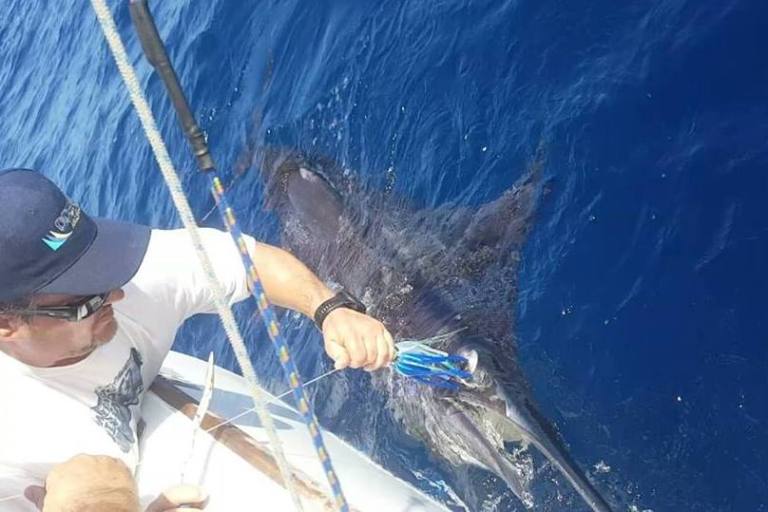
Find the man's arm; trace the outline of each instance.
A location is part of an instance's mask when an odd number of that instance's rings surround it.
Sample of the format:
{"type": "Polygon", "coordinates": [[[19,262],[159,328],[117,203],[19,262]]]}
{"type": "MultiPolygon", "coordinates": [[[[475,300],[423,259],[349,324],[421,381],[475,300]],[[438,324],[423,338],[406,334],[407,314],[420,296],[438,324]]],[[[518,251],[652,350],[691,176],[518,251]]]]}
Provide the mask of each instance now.
{"type": "Polygon", "coordinates": [[[251,256],[258,271],[268,299],[273,304],[299,312],[311,318],[320,304],[333,296],[333,292],[310,270],[303,263],[290,253],[280,248],[263,243],[257,242],[251,256]]]}
{"type": "MultiPolygon", "coordinates": [[[[384,325],[376,319],[349,309],[340,308],[332,311],[325,319],[322,328],[326,352],[335,362],[335,367],[340,369],[349,366],[353,368],[364,368],[369,371],[378,369],[390,363],[394,356],[394,345],[392,337],[384,325]]],[[[311,271],[301,261],[285,250],[269,245],[257,242],[251,255],[260,277],[266,294],[270,302],[276,305],[297,311],[312,318],[319,305],[333,296],[333,292],[311,271]]]]}

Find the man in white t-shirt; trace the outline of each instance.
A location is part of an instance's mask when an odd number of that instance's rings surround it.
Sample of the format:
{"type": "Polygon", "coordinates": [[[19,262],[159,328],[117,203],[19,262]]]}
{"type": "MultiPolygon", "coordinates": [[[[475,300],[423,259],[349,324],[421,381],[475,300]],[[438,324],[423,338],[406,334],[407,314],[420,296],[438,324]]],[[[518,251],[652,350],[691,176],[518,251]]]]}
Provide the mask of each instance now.
{"type": "MultiPolygon", "coordinates": [[[[65,476],[79,472],[70,468],[79,453],[122,461],[133,472],[138,462],[137,424],[142,398],[158,372],[180,325],[193,314],[214,312],[214,300],[187,233],[181,230],[151,230],[145,226],[91,218],[39,172],[22,169],[0,170],[0,510],[35,511],[43,503],[46,478],[55,466],[71,461],[57,469],[57,494],[63,488],[74,497],[78,491],[65,476]]],[[[365,315],[361,304],[348,294],[335,294],[289,252],[248,239],[249,249],[270,302],[313,317],[323,333],[326,351],[338,367],[377,369],[392,361],[395,349],[390,334],[380,322],[365,315]]],[[[246,274],[235,246],[226,232],[203,228],[202,239],[230,304],[249,296],[246,274]]],[[[99,465],[91,461],[78,470],[86,472],[99,465]]],[[[51,505],[44,510],[60,510],[51,505]]]]}

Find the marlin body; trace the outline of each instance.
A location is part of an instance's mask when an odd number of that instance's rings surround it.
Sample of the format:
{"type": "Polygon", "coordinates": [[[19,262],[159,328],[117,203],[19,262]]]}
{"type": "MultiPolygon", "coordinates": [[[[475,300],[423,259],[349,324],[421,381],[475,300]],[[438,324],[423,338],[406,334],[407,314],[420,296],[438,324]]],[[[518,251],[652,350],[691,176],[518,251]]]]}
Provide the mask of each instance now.
{"type": "MultiPolygon", "coordinates": [[[[535,506],[530,490],[534,472],[532,459],[525,449],[532,444],[557,468],[594,512],[610,512],[610,508],[569,455],[555,430],[537,409],[529,385],[519,365],[513,331],[513,314],[517,293],[516,276],[520,260],[520,251],[529,231],[541,191],[542,158],[534,159],[523,178],[496,200],[477,209],[455,208],[428,211],[415,209],[384,194],[368,192],[333,162],[320,158],[310,159],[293,151],[265,150],[255,158],[265,178],[267,208],[274,209],[280,218],[283,245],[310,265],[324,281],[339,283],[365,302],[371,314],[385,323],[395,339],[424,339],[447,333],[435,348],[467,357],[473,377],[458,391],[446,391],[411,381],[386,370],[372,375],[373,384],[384,390],[389,408],[409,434],[424,441],[432,452],[455,469],[472,465],[486,469],[500,477],[527,508],[535,506]],[[518,448],[509,452],[504,443],[514,443],[518,448]]],[[[472,495],[471,484],[463,489],[472,495]]]]}

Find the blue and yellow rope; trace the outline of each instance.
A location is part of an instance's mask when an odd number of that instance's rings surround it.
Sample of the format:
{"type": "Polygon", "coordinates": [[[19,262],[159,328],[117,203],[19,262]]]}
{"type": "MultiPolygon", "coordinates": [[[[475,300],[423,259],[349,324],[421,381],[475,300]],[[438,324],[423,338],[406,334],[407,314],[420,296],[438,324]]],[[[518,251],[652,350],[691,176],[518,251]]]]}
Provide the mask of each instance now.
{"type": "MultiPolygon", "coordinates": [[[[96,15],[156,158],[175,206],[185,227],[188,231],[215,298],[216,306],[245,378],[252,387],[254,403],[273,446],[275,458],[297,511],[303,509],[292,483],[291,475],[271,418],[265,406],[261,391],[231,310],[224,300],[224,295],[201,241],[193,214],[177,173],[173,166],[166,147],[119,34],[114,20],[105,0],[90,0],[96,15]]],[[[346,512],[349,508],[327,453],[318,424],[312,412],[298,372],[280,332],[275,315],[266,298],[256,270],[249,254],[234,214],[226,199],[223,186],[214,169],[212,159],[208,158],[203,169],[209,175],[213,194],[223,219],[240,250],[252,291],[276,349],[302,416],[312,437],[313,442],[331,488],[337,509],[346,512]]],[[[139,16],[142,29],[140,37],[147,36],[151,39],[148,58],[154,66],[162,56],[165,64],[161,67],[163,78],[175,81],[175,89],[170,91],[179,115],[195,124],[158,34],[144,1],[131,0],[131,12],[139,16]],[[181,112],[176,100],[183,100],[185,112],[181,112]]],[[[204,137],[195,125],[195,140],[205,145],[204,137]]],[[[142,37],[142,46],[146,42],[142,37]]]]}
{"type": "Polygon", "coordinates": [[[255,299],[274,346],[298,408],[310,434],[317,454],[331,489],[338,511],[349,512],[349,507],[340,485],[324,442],[321,431],[312,410],[300,376],[286,343],[280,331],[275,313],[266,296],[255,266],[248,251],[244,235],[240,229],[233,210],[229,205],[223,184],[215,170],[204,173],[209,176],[212,193],[223,221],[239,249],[244,266],[247,270],[248,282],[252,294],[255,299]]]}

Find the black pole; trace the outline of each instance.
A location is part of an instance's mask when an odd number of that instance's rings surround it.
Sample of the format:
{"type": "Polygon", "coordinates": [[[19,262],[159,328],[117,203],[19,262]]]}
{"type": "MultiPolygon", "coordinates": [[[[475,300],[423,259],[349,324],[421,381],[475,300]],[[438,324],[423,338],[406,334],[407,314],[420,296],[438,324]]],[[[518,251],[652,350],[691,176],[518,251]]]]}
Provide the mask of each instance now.
{"type": "Polygon", "coordinates": [[[146,57],[159,74],[163,81],[170,96],[182,127],[196,158],[198,167],[202,171],[214,170],[215,166],[206,141],[205,136],[197,124],[180,84],[176,73],[171,63],[150,11],[146,0],[130,0],[129,8],[131,17],[146,57]]]}

